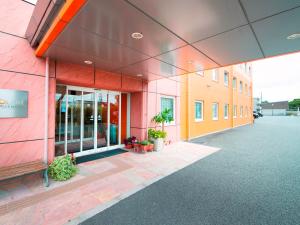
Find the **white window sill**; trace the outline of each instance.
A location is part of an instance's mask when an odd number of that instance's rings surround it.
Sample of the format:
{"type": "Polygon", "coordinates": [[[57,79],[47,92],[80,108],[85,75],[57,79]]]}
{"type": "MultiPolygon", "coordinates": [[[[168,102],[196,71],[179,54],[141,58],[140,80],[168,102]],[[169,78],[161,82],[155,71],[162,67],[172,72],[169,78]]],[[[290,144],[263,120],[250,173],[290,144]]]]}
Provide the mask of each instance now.
{"type": "Polygon", "coordinates": [[[225,120],[228,120],[228,117],[224,117],[225,120]]]}
{"type": "Polygon", "coordinates": [[[195,122],[202,122],[204,120],[202,119],[195,119],[195,122]]]}
{"type": "Polygon", "coordinates": [[[218,118],[214,118],[211,120],[215,121],[218,121],[218,118]]]}
{"type": "Polygon", "coordinates": [[[237,116],[233,116],[233,118],[237,118],[237,116]]]}

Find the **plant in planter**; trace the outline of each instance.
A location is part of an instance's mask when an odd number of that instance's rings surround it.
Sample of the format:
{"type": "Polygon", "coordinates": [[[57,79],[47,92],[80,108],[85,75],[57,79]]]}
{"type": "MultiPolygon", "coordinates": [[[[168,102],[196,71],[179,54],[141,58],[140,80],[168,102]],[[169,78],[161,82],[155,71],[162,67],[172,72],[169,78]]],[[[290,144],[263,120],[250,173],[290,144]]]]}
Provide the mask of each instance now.
{"type": "Polygon", "coordinates": [[[75,164],[74,161],[76,160],[72,159],[72,157],[71,155],[67,154],[68,155],[60,156],[54,159],[54,161],[50,164],[48,172],[51,178],[58,181],[64,181],[69,179],[75,175],[77,173],[78,169],[75,164]]]}
{"type": "Polygon", "coordinates": [[[163,149],[164,145],[164,139],[166,138],[167,134],[164,130],[165,126],[165,124],[173,121],[173,117],[170,109],[166,109],[164,110],[153,117],[152,121],[153,121],[157,124],[161,124],[162,128],[162,130],[158,130],[150,129],[148,131],[148,137],[152,140],[154,141],[154,149],[155,151],[159,151],[163,149]]]}
{"type": "Polygon", "coordinates": [[[128,149],[132,149],[135,142],[136,143],[137,142],[137,138],[135,136],[131,136],[133,137],[130,137],[126,139],[124,139],[125,148],[128,149]]]}
{"type": "Polygon", "coordinates": [[[153,143],[148,140],[143,140],[145,141],[140,142],[140,149],[142,152],[153,151],[154,145],[153,143]]]}
{"type": "Polygon", "coordinates": [[[149,141],[147,140],[143,140],[145,141],[141,141],[140,144],[140,148],[142,152],[147,152],[149,147],[148,148],[149,144],[149,141]]]}
{"type": "Polygon", "coordinates": [[[148,136],[152,141],[153,139],[154,145],[154,150],[157,151],[161,151],[163,149],[164,145],[164,139],[166,138],[167,134],[165,131],[159,130],[149,129],[148,132],[148,136]]]}

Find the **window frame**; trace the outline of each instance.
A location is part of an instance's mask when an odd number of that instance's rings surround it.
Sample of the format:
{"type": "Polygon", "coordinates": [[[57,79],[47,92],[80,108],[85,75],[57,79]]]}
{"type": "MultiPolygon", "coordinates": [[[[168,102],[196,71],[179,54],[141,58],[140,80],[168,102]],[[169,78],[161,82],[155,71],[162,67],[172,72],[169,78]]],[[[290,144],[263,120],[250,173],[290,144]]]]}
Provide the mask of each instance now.
{"type": "Polygon", "coordinates": [[[219,76],[218,69],[213,69],[212,72],[212,81],[218,82],[219,80],[219,76]],[[214,79],[215,78],[217,79],[214,79]]]}
{"type": "Polygon", "coordinates": [[[212,120],[217,121],[219,118],[219,103],[215,102],[213,102],[212,105],[212,120]],[[214,110],[213,106],[216,105],[217,107],[217,111],[216,112],[217,116],[215,118],[214,116],[214,112],[213,108],[214,110]]]}
{"type": "Polygon", "coordinates": [[[237,105],[233,105],[233,118],[237,118],[237,105]]]}
{"type": "Polygon", "coordinates": [[[225,70],[224,71],[224,77],[223,75],[224,82],[224,86],[229,87],[229,72],[225,70]],[[227,84],[225,81],[225,76],[227,76],[227,84]]]}
{"type": "Polygon", "coordinates": [[[240,118],[243,118],[243,106],[240,106],[240,118]]]}
{"type": "Polygon", "coordinates": [[[225,103],[224,106],[223,110],[224,109],[223,115],[225,120],[228,120],[229,116],[229,104],[227,103],[225,103]],[[225,111],[225,107],[226,106],[227,106],[227,110],[225,111]],[[226,112],[227,112],[227,116],[225,116],[225,113],[226,112]]]}
{"type": "Polygon", "coordinates": [[[204,108],[203,110],[204,106],[204,101],[202,100],[195,100],[194,104],[195,110],[195,116],[194,114],[195,118],[195,122],[200,122],[204,120],[204,114],[203,116],[204,108]],[[197,110],[196,105],[198,103],[202,104],[201,105],[201,118],[196,118],[196,108],[197,110]]]}
{"type": "Polygon", "coordinates": [[[243,82],[241,80],[239,83],[239,92],[242,93],[243,93],[243,82]]]}
{"type": "Polygon", "coordinates": [[[171,99],[173,100],[173,121],[168,123],[165,123],[165,126],[169,126],[176,125],[175,120],[176,122],[176,113],[175,109],[176,111],[175,101],[175,97],[173,96],[161,95],[160,98],[160,113],[162,110],[162,98],[171,99]]]}
{"type": "Polygon", "coordinates": [[[232,79],[233,81],[232,82],[234,83],[232,85],[234,90],[236,90],[237,89],[237,78],[236,77],[233,77],[233,79],[232,79]],[[235,81],[235,82],[234,82],[235,81]],[[235,85],[234,85],[235,84],[235,85]]]}

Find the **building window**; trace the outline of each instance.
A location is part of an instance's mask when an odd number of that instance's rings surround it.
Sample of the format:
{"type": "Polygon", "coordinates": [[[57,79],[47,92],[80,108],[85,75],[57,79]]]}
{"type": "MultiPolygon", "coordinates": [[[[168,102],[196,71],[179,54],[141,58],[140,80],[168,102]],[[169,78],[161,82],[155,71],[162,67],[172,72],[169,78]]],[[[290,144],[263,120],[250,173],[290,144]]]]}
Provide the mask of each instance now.
{"type": "Polygon", "coordinates": [[[217,69],[213,69],[212,72],[212,80],[214,81],[218,81],[218,70],[217,69]]]}
{"type": "Polygon", "coordinates": [[[197,70],[196,74],[202,76],[204,76],[204,71],[202,70],[198,71],[197,70]]]}
{"type": "Polygon", "coordinates": [[[240,116],[242,119],[243,115],[243,106],[240,106],[240,116]]]}
{"type": "Polygon", "coordinates": [[[237,106],[235,104],[233,107],[233,118],[236,118],[237,116],[237,106]]]}
{"type": "Polygon", "coordinates": [[[224,85],[228,87],[229,83],[229,73],[226,71],[224,71],[224,85]]]}
{"type": "Polygon", "coordinates": [[[224,104],[224,119],[228,119],[229,107],[229,105],[228,104],[224,104]]]}
{"type": "Polygon", "coordinates": [[[196,101],[195,104],[195,120],[196,122],[203,121],[203,101],[196,101]]]}
{"type": "Polygon", "coordinates": [[[213,103],[212,106],[212,119],[214,120],[218,120],[218,103],[213,103]]]}
{"type": "Polygon", "coordinates": [[[239,90],[241,94],[243,91],[243,82],[241,80],[240,83],[239,90]]]}
{"type": "Polygon", "coordinates": [[[168,125],[174,125],[175,123],[175,110],[174,97],[161,97],[161,111],[163,111],[167,109],[170,109],[170,116],[172,116],[173,120],[172,122],[168,123],[165,124],[168,125]]]}
{"type": "Polygon", "coordinates": [[[233,79],[233,81],[232,86],[233,84],[233,89],[236,89],[237,87],[237,83],[236,82],[237,80],[235,76],[233,79]]]}

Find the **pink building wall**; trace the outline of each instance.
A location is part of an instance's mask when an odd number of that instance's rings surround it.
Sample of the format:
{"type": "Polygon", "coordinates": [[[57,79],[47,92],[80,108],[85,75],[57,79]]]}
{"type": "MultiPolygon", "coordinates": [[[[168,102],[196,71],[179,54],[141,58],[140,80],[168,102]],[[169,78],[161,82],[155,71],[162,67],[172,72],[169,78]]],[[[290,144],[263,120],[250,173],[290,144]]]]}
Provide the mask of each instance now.
{"type": "MultiPolygon", "coordinates": [[[[1,0],[0,15],[1,15],[0,26],[0,89],[10,89],[25,90],[29,92],[28,107],[28,118],[0,118],[0,167],[36,160],[43,159],[44,139],[44,130],[45,122],[44,118],[45,84],[45,60],[40,58],[35,57],[34,51],[25,38],[25,32],[34,7],[33,5],[20,0],[1,0]]],[[[151,118],[160,110],[160,97],[164,95],[175,97],[176,115],[176,121],[175,125],[167,127],[168,137],[171,141],[176,141],[180,139],[180,104],[180,87],[179,82],[176,78],[172,79],[164,79],[148,82],[137,78],[104,71],[91,67],[67,63],[50,61],[50,68],[49,91],[49,107],[48,116],[49,120],[48,139],[48,157],[51,162],[54,157],[55,115],[55,91],[57,83],[73,85],[103,89],[114,90],[131,93],[131,135],[135,135],[140,139],[146,139],[147,129],[156,126],[151,122],[151,118]]]]}

